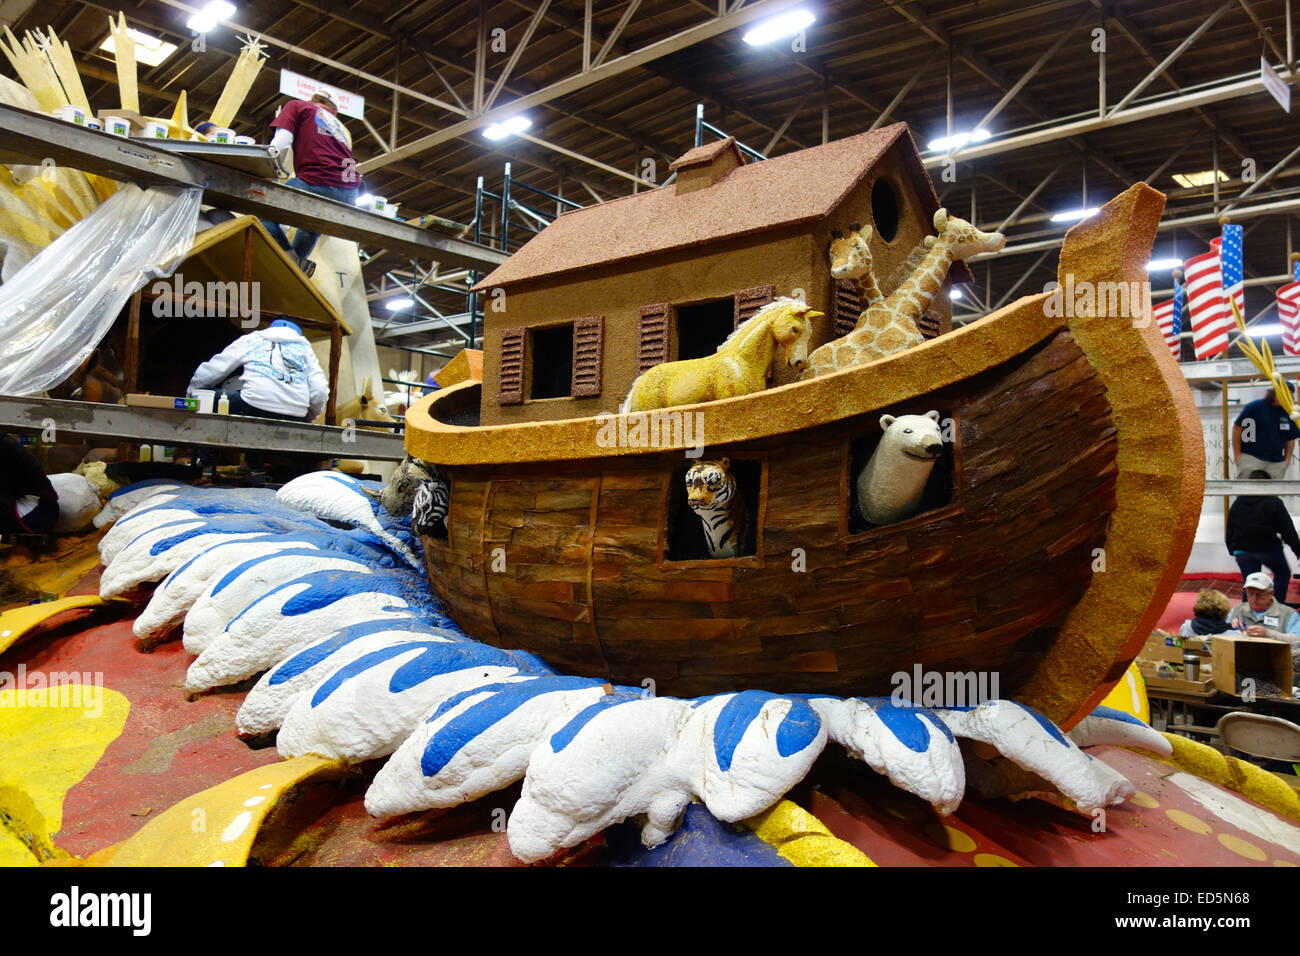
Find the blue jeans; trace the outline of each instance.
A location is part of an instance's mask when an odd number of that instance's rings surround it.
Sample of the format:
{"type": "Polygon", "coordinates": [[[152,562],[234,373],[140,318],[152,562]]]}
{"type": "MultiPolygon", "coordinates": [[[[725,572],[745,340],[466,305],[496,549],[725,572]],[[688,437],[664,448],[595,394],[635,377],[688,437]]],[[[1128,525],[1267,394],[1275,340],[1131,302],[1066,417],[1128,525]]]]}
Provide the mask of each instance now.
{"type": "Polygon", "coordinates": [[[1286,603],[1291,573],[1290,565],[1280,544],[1268,552],[1234,552],[1234,557],[1241,571],[1243,582],[1249,574],[1260,571],[1262,566],[1267,566],[1274,574],[1274,595],[1279,602],[1286,603]]]}
{"type": "MultiPolygon", "coordinates": [[[[319,235],[299,228],[292,243],[288,239],[282,225],[265,220],[261,220],[263,226],[282,249],[295,255],[300,259],[306,259],[314,249],[319,235]]],[[[353,205],[358,195],[358,187],[339,187],[308,184],[295,176],[287,181],[286,185],[307,191],[320,196],[353,205]]]]}

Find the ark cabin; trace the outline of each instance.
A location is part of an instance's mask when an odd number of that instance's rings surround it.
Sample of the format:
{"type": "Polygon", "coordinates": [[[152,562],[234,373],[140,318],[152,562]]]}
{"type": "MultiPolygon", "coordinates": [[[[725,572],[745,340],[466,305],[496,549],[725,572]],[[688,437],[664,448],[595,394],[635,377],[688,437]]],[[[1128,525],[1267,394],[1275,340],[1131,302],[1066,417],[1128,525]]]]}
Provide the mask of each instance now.
{"type": "MultiPolygon", "coordinates": [[[[638,374],[659,363],[709,355],[742,322],[776,296],[802,297],[826,316],[813,331],[812,348],[851,330],[862,308],[854,284],[837,282],[830,276],[829,247],[834,230],[847,232],[854,223],[874,226],[871,242],[875,276],[883,292],[891,293],[909,273],[908,256],[932,231],[931,220],[940,203],[905,123],[898,124],[761,162],[747,163],[732,138],[692,149],[670,165],[676,180],[654,190],[565,213],[473,288],[484,294],[485,338],[480,424],[493,425],[586,417],[617,410],[638,374]]],[[[948,284],[971,279],[966,266],[958,262],[920,325],[927,338],[951,329],[948,284]]],[[[786,384],[794,375],[782,363],[773,384],[786,384]]]]}

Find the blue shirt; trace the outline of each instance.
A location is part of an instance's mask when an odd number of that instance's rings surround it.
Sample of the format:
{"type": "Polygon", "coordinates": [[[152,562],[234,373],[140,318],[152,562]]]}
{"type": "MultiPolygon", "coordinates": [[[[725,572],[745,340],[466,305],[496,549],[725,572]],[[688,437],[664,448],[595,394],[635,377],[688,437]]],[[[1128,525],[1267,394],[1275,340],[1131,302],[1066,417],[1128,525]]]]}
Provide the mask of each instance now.
{"type": "Polygon", "coordinates": [[[1266,462],[1283,462],[1286,442],[1295,440],[1300,430],[1280,406],[1272,406],[1267,399],[1261,398],[1247,404],[1233,423],[1243,428],[1241,448],[1243,454],[1249,454],[1266,462]],[[1253,421],[1253,430],[1247,426],[1253,421]]]}

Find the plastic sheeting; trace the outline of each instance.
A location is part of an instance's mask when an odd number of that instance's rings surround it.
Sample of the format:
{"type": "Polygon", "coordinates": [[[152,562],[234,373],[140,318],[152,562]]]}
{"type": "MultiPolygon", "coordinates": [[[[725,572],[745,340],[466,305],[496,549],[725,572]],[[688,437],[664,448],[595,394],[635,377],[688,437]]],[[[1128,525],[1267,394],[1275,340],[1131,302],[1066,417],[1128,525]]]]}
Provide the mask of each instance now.
{"type": "Polygon", "coordinates": [[[152,279],[168,277],[192,247],[202,191],[197,188],[143,190],[135,186],[125,186],[40,252],[0,288],[0,394],[35,395],[64,381],[96,348],[132,294],[152,279]]]}

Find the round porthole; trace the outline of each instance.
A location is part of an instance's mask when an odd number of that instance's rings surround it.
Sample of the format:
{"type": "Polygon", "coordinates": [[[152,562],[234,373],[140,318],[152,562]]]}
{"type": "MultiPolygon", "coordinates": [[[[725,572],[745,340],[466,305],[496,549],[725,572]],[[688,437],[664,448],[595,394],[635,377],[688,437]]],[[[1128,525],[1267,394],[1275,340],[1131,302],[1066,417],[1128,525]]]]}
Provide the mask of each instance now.
{"type": "Polygon", "coordinates": [[[874,183],[871,194],[871,207],[874,227],[878,235],[887,242],[892,241],[897,234],[900,216],[900,202],[897,192],[891,184],[882,178],[874,183]]]}

